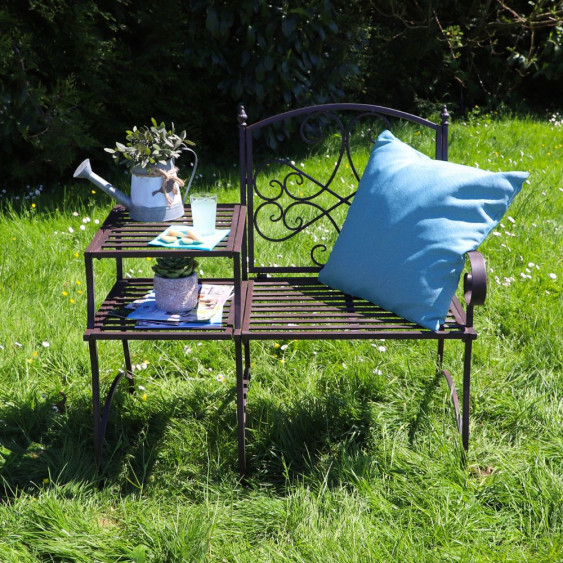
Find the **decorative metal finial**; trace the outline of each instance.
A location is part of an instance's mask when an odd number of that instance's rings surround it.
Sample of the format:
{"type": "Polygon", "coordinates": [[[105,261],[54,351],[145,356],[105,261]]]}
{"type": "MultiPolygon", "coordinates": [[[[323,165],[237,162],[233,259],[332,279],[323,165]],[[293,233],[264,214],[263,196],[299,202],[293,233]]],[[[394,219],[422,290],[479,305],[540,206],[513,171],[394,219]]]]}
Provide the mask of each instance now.
{"type": "Polygon", "coordinates": [[[446,104],[444,104],[442,108],[441,115],[441,121],[442,125],[449,125],[449,121],[450,115],[448,112],[446,104]]]}
{"type": "Polygon", "coordinates": [[[248,117],[246,113],[243,105],[240,105],[238,114],[237,119],[239,124],[242,125],[246,125],[246,121],[248,117]]]}

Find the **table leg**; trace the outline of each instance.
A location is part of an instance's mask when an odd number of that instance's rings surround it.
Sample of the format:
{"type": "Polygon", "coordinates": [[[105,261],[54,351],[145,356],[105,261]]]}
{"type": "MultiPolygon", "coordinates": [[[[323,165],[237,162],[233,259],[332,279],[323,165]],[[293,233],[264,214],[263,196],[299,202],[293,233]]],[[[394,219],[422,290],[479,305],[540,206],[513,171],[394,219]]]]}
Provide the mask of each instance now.
{"type": "Polygon", "coordinates": [[[246,457],[245,437],[246,429],[246,406],[248,381],[246,378],[246,370],[243,364],[243,359],[242,342],[238,337],[235,341],[236,365],[237,391],[237,420],[238,442],[238,449],[239,469],[243,476],[247,472],[246,457]]]}

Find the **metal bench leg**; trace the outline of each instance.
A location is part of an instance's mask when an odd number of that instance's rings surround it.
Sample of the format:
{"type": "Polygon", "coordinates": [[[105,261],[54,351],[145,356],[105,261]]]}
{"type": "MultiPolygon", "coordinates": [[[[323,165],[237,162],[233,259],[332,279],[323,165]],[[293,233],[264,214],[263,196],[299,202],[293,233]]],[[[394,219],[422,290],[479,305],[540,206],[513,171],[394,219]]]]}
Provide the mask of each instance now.
{"type": "MultiPolygon", "coordinates": [[[[132,372],[127,372],[120,370],[113,380],[106,398],[102,410],[101,405],[98,352],[97,351],[97,344],[95,340],[90,340],[89,343],[92,378],[93,421],[94,456],[98,467],[98,471],[101,472],[103,465],[103,446],[105,438],[110,407],[118,385],[123,376],[132,372]]],[[[132,390],[130,379],[130,391],[132,390]]],[[[129,360],[129,368],[131,367],[129,360]]]]}
{"type": "MultiPolygon", "coordinates": [[[[454,381],[449,371],[443,368],[444,339],[440,339],[438,342],[438,350],[437,367],[438,373],[442,373],[445,378],[449,388],[456,419],[456,424],[463,441],[465,423],[464,425],[464,416],[460,410],[459,400],[454,381]]],[[[466,359],[467,357],[467,346],[466,348],[466,359]]],[[[464,393],[464,399],[465,397],[465,391],[464,393]]]]}
{"type": "Polygon", "coordinates": [[[90,340],[89,345],[92,379],[93,422],[93,431],[94,453],[96,464],[100,470],[102,463],[102,446],[103,438],[101,438],[100,404],[100,393],[99,370],[98,358],[96,340],[90,340]]]}
{"type": "Polygon", "coordinates": [[[471,371],[472,349],[472,340],[467,340],[465,344],[464,371],[463,380],[462,417],[462,441],[465,452],[469,447],[469,430],[470,408],[470,379],[471,371]]]}
{"type": "Polygon", "coordinates": [[[247,472],[245,439],[246,429],[246,407],[248,383],[249,371],[249,347],[248,343],[244,343],[244,364],[243,361],[243,344],[239,338],[235,342],[236,364],[237,392],[237,421],[238,443],[238,449],[239,469],[243,476],[247,472]]]}

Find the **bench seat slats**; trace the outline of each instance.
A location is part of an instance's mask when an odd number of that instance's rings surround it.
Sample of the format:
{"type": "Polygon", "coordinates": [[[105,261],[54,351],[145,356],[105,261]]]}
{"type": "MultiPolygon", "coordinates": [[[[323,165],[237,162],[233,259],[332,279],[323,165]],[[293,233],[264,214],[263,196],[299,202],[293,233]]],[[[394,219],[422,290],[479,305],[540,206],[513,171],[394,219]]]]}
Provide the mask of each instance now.
{"type": "Polygon", "coordinates": [[[365,300],[350,296],[321,284],[314,278],[279,278],[274,280],[268,279],[257,279],[247,282],[245,301],[245,313],[242,325],[242,335],[258,339],[292,338],[301,339],[335,338],[339,339],[390,338],[439,339],[465,339],[475,337],[473,330],[465,327],[463,310],[456,298],[452,303],[450,313],[442,330],[436,332],[425,329],[365,300]]]}

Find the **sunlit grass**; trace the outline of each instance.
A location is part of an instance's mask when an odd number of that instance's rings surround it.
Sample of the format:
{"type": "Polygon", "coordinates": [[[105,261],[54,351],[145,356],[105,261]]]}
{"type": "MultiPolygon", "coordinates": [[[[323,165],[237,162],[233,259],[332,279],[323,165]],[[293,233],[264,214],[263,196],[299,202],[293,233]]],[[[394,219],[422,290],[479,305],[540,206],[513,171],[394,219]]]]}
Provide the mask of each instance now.
{"type": "MultiPolygon", "coordinates": [[[[234,350],[230,342],[132,342],[136,393],[130,396],[123,385],[116,396],[108,429],[105,474],[97,475],[92,452],[90,365],[82,335],[86,324],[84,250],[114,203],[81,179],[63,188],[31,188],[18,199],[4,194],[0,199],[0,493],[0,561],[444,561],[559,561],[563,548],[563,404],[561,316],[561,246],[563,130],[558,120],[504,119],[477,113],[468,121],[451,125],[450,160],[493,170],[530,170],[531,176],[499,227],[482,246],[489,277],[487,304],[477,311],[471,445],[466,466],[460,462],[460,448],[446,386],[433,376],[434,345],[399,342],[262,342],[253,346],[253,381],[249,390],[248,429],[249,481],[244,487],[237,476],[234,350]]],[[[196,187],[217,191],[220,202],[238,201],[238,168],[230,163],[223,169],[204,168],[196,187]]],[[[106,389],[121,364],[120,343],[102,342],[102,381],[106,389]]],[[[110,260],[95,261],[98,298],[111,287],[115,273],[110,260]]],[[[303,249],[270,250],[263,245],[263,264],[292,263],[303,249]]],[[[151,276],[151,260],[128,260],[124,269],[129,276],[151,276]]],[[[448,366],[459,384],[461,353],[454,344],[446,346],[448,366]]],[[[326,153],[310,159],[293,158],[297,166],[319,172],[326,153]]],[[[316,223],[310,227],[309,241],[324,244],[328,226],[316,223]]],[[[413,128],[399,132],[403,140],[429,148],[413,128]]],[[[205,275],[224,272],[225,266],[202,260],[205,275]]],[[[352,181],[346,168],[342,170],[343,185],[352,181]]]]}

